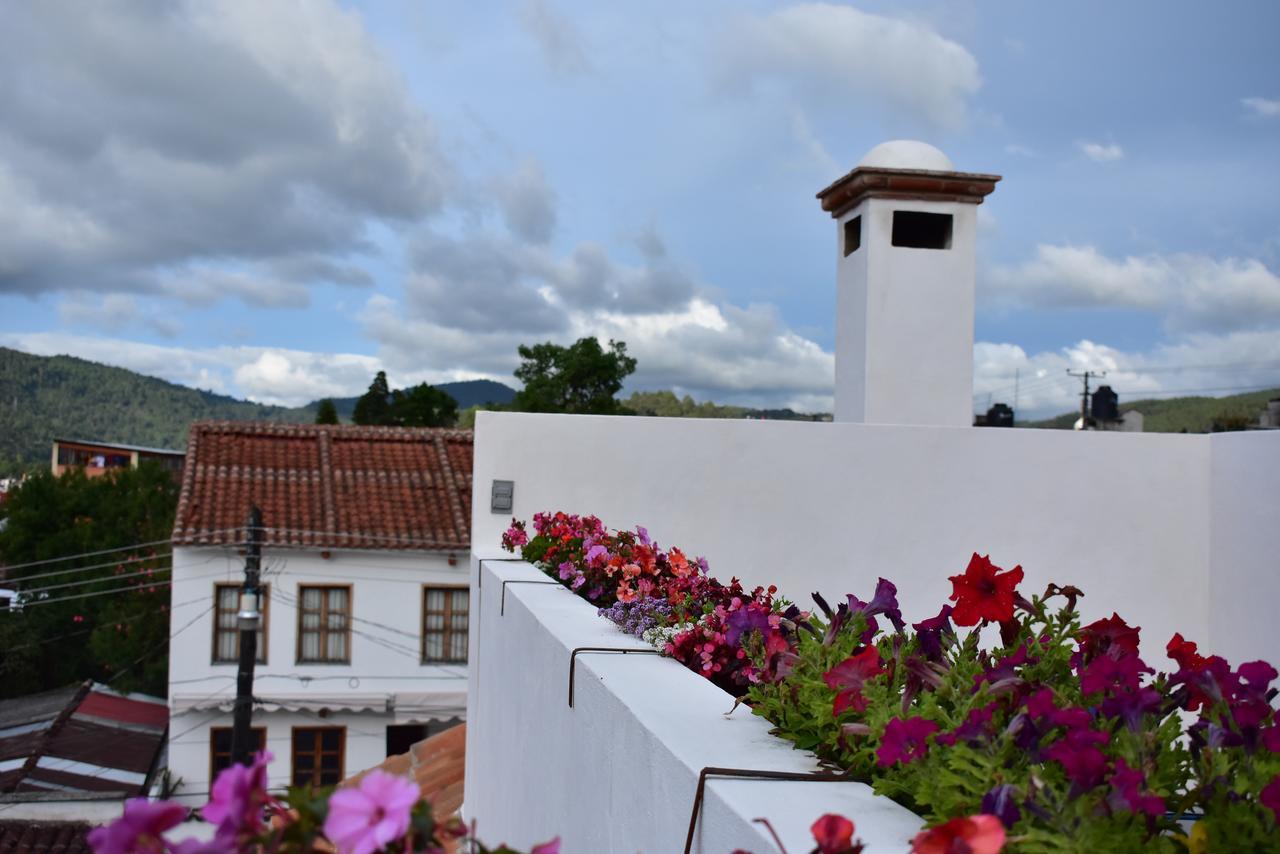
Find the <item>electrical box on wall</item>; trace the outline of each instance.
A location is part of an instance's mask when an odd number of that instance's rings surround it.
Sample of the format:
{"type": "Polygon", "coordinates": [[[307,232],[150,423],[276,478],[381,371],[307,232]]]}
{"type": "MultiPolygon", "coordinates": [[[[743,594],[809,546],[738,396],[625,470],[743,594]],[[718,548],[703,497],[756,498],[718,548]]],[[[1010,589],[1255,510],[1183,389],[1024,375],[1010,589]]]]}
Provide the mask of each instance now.
{"type": "Polygon", "coordinates": [[[513,505],[514,482],[509,480],[493,480],[491,491],[491,513],[508,513],[512,511],[513,505]]]}

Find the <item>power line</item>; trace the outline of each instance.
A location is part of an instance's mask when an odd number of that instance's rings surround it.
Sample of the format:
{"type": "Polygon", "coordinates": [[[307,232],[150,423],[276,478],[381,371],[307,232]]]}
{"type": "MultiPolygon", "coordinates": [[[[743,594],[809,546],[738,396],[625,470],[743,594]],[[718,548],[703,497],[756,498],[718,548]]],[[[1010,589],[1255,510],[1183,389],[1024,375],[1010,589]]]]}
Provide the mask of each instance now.
{"type": "Polygon", "coordinates": [[[165,573],[173,571],[171,566],[148,569],[122,575],[114,575],[62,583],[39,588],[23,588],[18,592],[24,596],[28,596],[46,592],[53,590],[99,583],[120,581],[125,579],[138,577],[158,572],[165,573]]]}
{"type": "MultiPolygon", "coordinates": [[[[6,652],[14,652],[30,648],[38,647],[54,641],[80,636],[91,633],[99,628],[109,625],[118,625],[130,623],[151,616],[151,612],[145,612],[126,618],[112,621],[73,632],[51,637],[16,647],[10,647],[6,652]]],[[[171,612],[181,607],[206,601],[207,597],[203,596],[199,598],[167,606],[171,612]]]]}
{"type": "Polygon", "coordinates": [[[59,557],[0,567],[6,570],[10,570],[61,562],[83,558],[96,556],[135,549],[159,545],[166,545],[170,543],[170,539],[166,539],[148,543],[136,544],[114,548],[59,557]]]}
{"type": "MultiPolygon", "coordinates": [[[[160,554],[112,561],[80,567],[33,575],[12,578],[11,581],[24,582],[45,578],[82,572],[110,567],[115,567],[140,562],[166,559],[171,557],[171,553],[160,554]]],[[[9,567],[0,567],[6,571],[13,568],[9,567]]]]}
{"type": "MultiPolygon", "coordinates": [[[[97,597],[138,590],[150,587],[160,588],[172,585],[172,580],[164,580],[139,585],[60,597],[52,599],[43,599],[30,601],[22,603],[19,610],[24,611],[29,608],[42,605],[56,604],[62,602],[97,597]]],[[[218,577],[224,573],[219,572],[209,575],[196,576],[183,581],[187,581],[218,577]]]]}

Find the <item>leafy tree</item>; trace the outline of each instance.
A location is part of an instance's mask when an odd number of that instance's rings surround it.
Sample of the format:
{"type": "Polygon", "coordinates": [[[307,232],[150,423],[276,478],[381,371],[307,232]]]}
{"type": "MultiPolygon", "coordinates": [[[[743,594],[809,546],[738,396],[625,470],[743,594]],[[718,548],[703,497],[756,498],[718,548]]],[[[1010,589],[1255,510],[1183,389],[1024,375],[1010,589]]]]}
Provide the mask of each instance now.
{"type": "Polygon", "coordinates": [[[393,392],[387,423],[399,426],[428,427],[452,426],[457,418],[457,403],[450,395],[428,384],[424,383],[404,390],[397,390],[393,392]]]}
{"type": "Polygon", "coordinates": [[[623,410],[615,398],[627,376],[635,371],[636,359],[626,356],[626,343],[610,341],[606,351],[594,337],[586,337],[565,348],[549,342],[532,346],[522,345],[517,349],[523,363],[513,374],[525,385],[516,395],[513,407],[517,411],[585,414],[618,414],[623,410]]]}
{"type": "Polygon", "coordinates": [[[76,469],[56,478],[48,471],[27,479],[5,502],[6,527],[0,533],[0,559],[8,567],[88,552],[137,546],[113,553],[8,570],[4,584],[25,590],[27,602],[21,610],[0,612],[0,697],[12,697],[61,686],[88,678],[111,683],[114,688],[164,695],[167,683],[167,645],[169,626],[168,549],[162,545],[140,545],[168,540],[172,529],[178,489],[169,472],[156,463],[144,463],[137,469],[123,469],[92,480],[76,469]]]}
{"type": "Polygon", "coordinates": [[[365,394],[357,400],[353,413],[353,422],[358,425],[387,425],[390,409],[391,394],[385,372],[379,371],[365,394]]]}
{"type": "Polygon", "coordinates": [[[336,425],[340,423],[336,407],[332,399],[327,398],[320,401],[317,408],[315,423],[319,425],[336,425]]]}

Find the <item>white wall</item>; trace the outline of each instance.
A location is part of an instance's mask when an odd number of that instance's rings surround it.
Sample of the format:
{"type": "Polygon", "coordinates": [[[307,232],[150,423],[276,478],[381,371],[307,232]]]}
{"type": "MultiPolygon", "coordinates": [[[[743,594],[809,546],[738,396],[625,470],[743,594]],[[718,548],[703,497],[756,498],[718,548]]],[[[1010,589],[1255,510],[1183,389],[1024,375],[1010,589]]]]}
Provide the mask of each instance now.
{"type": "MultiPolygon", "coordinates": [[[[310,711],[297,720],[322,725],[314,713],[321,708],[370,709],[353,728],[384,734],[386,724],[462,716],[467,672],[466,665],[425,665],[420,662],[423,585],[467,585],[468,571],[464,558],[451,567],[444,555],[417,552],[333,551],[327,559],[316,552],[264,549],[262,578],[270,587],[267,608],[267,662],[256,665],[254,696],[289,707],[302,705],[310,711]],[[300,585],[352,583],[351,664],[301,664],[297,663],[297,603],[300,585]],[[418,710],[417,715],[403,712],[412,702],[418,710]],[[435,711],[423,711],[423,704],[436,706],[435,711]],[[400,714],[386,712],[396,706],[400,714]]],[[[214,585],[243,581],[243,559],[234,549],[181,547],[174,549],[169,696],[171,711],[169,769],[191,782],[208,778],[209,726],[230,725],[230,702],[235,693],[236,663],[212,663],[214,585]],[[193,726],[197,728],[180,740],[174,738],[193,726]]],[[[348,768],[354,773],[385,759],[385,741],[367,737],[368,750],[355,744],[349,729],[348,768]]],[[[288,776],[288,741],[276,742],[280,780],[288,776]]],[[[286,739],[290,722],[275,722],[269,737],[286,739]]],[[[299,713],[290,713],[278,721],[293,721],[299,713]]],[[[255,711],[255,723],[265,714],[255,711]]]]}
{"type": "MultiPolygon", "coordinates": [[[[477,821],[479,837],[494,843],[502,839],[520,849],[560,835],[565,854],[603,854],[607,852],[677,852],[682,850],[700,768],[710,766],[809,772],[816,770],[816,759],[769,734],[769,723],[740,708],[731,716],[732,697],[672,660],[650,655],[584,655],[578,658],[574,709],[566,704],[570,650],[580,646],[645,647],[596,615],[597,610],[556,584],[507,585],[502,615],[502,580],[547,580],[537,569],[519,561],[475,561],[476,602],[473,606],[471,680],[468,713],[465,819],[477,821]]],[[[720,854],[739,848],[760,852],[775,850],[771,840],[753,818],[769,817],[790,851],[808,851],[813,844],[808,825],[826,811],[853,817],[860,836],[874,852],[904,851],[922,824],[916,816],[859,783],[711,780],[693,851],[720,854]]]]}
{"type": "Polygon", "coordinates": [[[1276,603],[1280,601],[1280,431],[1254,431],[1216,434],[1211,437],[1211,573],[1207,601],[1210,622],[1207,649],[1234,662],[1262,657],[1280,666],[1276,603]]]}
{"type": "MultiPolygon", "coordinates": [[[[933,615],[952,591],[946,576],[962,572],[973,550],[988,554],[1000,566],[1024,565],[1026,592],[1040,592],[1048,582],[1076,584],[1087,593],[1080,606],[1086,620],[1106,617],[1114,610],[1143,629],[1143,653],[1154,663],[1165,665],[1164,645],[1176,630],[1193,639],[1210,637],[1210,590],[1247,590],[1209,583],[1211,501],[1222,509],[1212,518],[1255,557],[1248,571],[1254,577],[1280,518],[1280,494],[1274,488],[1280,433],[1236,437],[712,420],[627,418],[480,413],[477,422],[472,550],[481,557],[504,557],[498,541],[512,514],[489,514],[489,488],[494,478],[515,480],[515,516],[526,519],[542,509],[595,514],[614,527],[643,524],[665,545],[677,545],[707,557],[714,575],[775,584],[803,606],[815,590],[834,596],[853,591],[866,598],[881,574],[897,584],[905,616],[914,621],[933,615]],[[1219,488],[1211,489],[1210,447],[1222,448],[1220,467],[1250,470],[1246,507],[1223,503],[1223,496],[1241,476],[1228,473],[1219,488]]],[[[1277,633],[1261,631],[1237,638],[1241,655],[1280,659],[1277,633]]]]}

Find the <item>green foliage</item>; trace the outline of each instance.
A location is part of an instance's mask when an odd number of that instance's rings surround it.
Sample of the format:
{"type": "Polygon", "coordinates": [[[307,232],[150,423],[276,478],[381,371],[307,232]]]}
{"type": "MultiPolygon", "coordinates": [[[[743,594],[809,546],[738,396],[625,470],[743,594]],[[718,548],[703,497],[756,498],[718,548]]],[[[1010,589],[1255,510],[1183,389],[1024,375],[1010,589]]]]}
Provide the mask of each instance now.
{"type": "Polygon", "coordinates": [[[595,338],[588,336],[565,348],[550,342],[531,346],[522,345],[517,349],[523,363],[513,374],[525,385],[516,395],[513,407],[516,411],[582,414],[620,414],[621,408],[614,396],[621,390],[624,380],[636,369],[636,359],[626,356],[626,343],[610,341],[608,349],[603,349],[595,338]]]}
{"type": "MultiPolygon", "coordinates": [[[[107,595],[78,596],[168,581],[168,549],[161,545],[12,570],[7,575],[16,581],[51,572],[107,564],[98,568],[31,580],[23,586],[31,603],[19,611],[0,612],[0,697],[12,697],[61,686],[88,678],[111,683],[114,688],[166,694],[169,588],[161,585],[107,595]],[[29,592],[59,586],[42,594],[29,592]],[[66,600],[40,604],[41,600],[66,600]]],[[[91,480],[75,469],[57,478],[46,472],[31,477],[13,492],[3,508],[8,523],[0,534],[0,559],[9,566],[65,556],[167,540],[172,529],[178,489],[167,469],[146,462],[137,469],[123,469],[91,480]]]]}
{"type": "Polygon", "coordinates": [[[670,391],[654,391],[652,392],[635,392],[623,402],[626,408],[637,415],[665,417],[710,418],[743,418],[747,412],[746,408],[735,406],[721,406],[709,401],[698,403],[689,395],[680,398],[670,391]]]}
{"type": "MultiPolygon", "coordinates": [[[[1146,399],[1129,402],[1119,406],[1121,414],[1135,409],[1144,415],[1144,431],[1170,433],[1208,433],[1231,425],[1256,424],[1260,413],[1270,399],[1280,396],[1280,388],[1217,398],[1200,396],[1163,399],[1146,399]]],[[[1048,419],[1019,423],[1022,427],[1057,429],[1071,429],[1080,414],[1078,410],[1048,419]]]]}
{"type": "Polygon", "coordinates": [[[317,406],[315,421],[316,425],[337,425],[340,423],[338,413],[335,405],[332,399],[326,399],[320,400],[317,406]]]}

